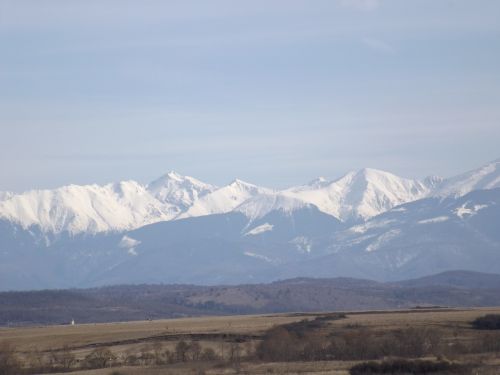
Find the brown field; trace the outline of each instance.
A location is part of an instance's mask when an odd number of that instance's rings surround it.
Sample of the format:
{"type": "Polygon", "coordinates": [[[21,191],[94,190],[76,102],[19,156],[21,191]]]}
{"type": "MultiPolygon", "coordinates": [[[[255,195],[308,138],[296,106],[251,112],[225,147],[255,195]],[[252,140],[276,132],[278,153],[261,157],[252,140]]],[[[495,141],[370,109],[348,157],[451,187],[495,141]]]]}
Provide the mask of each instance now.
{"type": "MultiPolygon", "coordinates": [[[[306,319],[311,320],[325,313],[312,314],[280,314],[174,319],[118,323],[12,328],[0,328],[0,343],[9,343],[23,363],[28,363],[34,354],[42,357],[65,350],[71,352],[78,361],[71,368],[73,374],[112,374],[114,370],[122,374],[225,374],[241,373],[256,374],[348,374],[350,367],[359,360],[339,360],[268,362],[251,356],[266,331],[274,327],[306,319]],[[217,354],[217,359],[155,364],[137,363],[133,366],[118,366],[92,370],[77,370],[77,363],[82,362],[87,355],[97,348],[109,348],[118,359],[123,359],[132,353],[138,355],[156,350],[175,352],[176,345],[182,340],[199,343],[202,349],[211,348],[217,354]],[[236,347],[238,351],[237,359],[229,352],[236,347]]],[[[488,314],[500,314],[500,308],[479,308],[475,309],[441,309],[394,311],[348,312],[345,318],[329,321],[318,329],[318,335],[324,339],[360,331],[375,336],[383,336],[385,332],[408,329],[427,329],[439,333],[443,359],[474,364],[474,374],[500,374],[500,354],[496,349],[492,351],[471,349],[460,352],[444,350],[459,345],[477,345],[492,333],[473,329],[469,323],[476,318],[488,314]]],[[[500,336],[496,336],[495,340],[500,340],[500,336]]]]}

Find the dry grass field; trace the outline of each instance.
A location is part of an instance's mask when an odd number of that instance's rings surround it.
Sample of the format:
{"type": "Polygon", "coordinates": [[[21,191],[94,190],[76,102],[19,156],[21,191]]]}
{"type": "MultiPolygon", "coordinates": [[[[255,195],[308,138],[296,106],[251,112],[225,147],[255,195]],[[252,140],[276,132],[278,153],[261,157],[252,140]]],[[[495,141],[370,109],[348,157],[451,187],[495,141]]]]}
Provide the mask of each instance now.
{"type": "MultiPolygon", "coordinates": [[[[500,314],[500,308],[481,308],[477,309],[442,309],[391,311],[347,312],[344,317],[328,314],[280,314],[174,319],[118,323],[12,328],[0,328],[0,344],[9,348],[28,374],[27,368],[38,363],[43,372],[71,372],[75,374],[129,374],[232,374],[236,373],[261,374],[347,374],[353,365],[367,359],[380,360],[391,355],[372,354],[369,347],[359,347],[360,353],[345,351],[366,342],[391,344],[390,340],[426,332],[414,357],[427,358],[463,363],[471,366],[470,374],[500,374],[500,336],[497,332],[472,329],[471,321],[487,314],[500,314]],[[311,353],[308,357],[293,357],[287,346],[273,358],[270,352],[292,338],[312,344],[303,348],[302,356],[311,353]],[[109,360],[104,363],[105,368],[82,369],[91,354],[110,349],[109,360]],[[268,333],[281,327],[286,327],[285,335],[274,337],[268,333]],[[179,342],[186,343],[185,359],[179,352],[179,342]],[[269,339],[270,350],[261,344],[269,339]],[[432,345],[433,349],[426,350],[424,345],[432,345]]],[[[416,346],[414,341],[404,341],[404,345],[416,346]]],[[[402,345],[398,340],[395,345],[402,345]]]]}

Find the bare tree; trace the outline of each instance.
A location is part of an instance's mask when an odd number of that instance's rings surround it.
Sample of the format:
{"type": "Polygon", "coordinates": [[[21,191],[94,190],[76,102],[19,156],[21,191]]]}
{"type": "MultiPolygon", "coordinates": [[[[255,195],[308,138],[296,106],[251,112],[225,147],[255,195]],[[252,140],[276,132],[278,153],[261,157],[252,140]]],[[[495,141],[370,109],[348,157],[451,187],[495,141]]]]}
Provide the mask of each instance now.
{"type": "Polygon", "coordinates": [[[68,346],[64,346],[62,350],[52,351],[50,354],[50,362],[52,367],[60,369],[66,371],[72,368],[76,362],[76,358],[69,348],[68,346]]]}
{"type": "Polygon", "coordinates": [[[108,367],[116,360],[116,356],[113,353],[109,348],[104,347],[102,348],[97,348],[95,349],[85,357],[85,363],[87,367],[92,368],[103,368],[108,367]]]}
{"type": "Polygon", "coordinates": [[[188,361],[187,360],[187,355],[189,348],[189,344],[188,344],[183,340],[182,340],[178,342],[175,348],[176,355],[177,361],[184,362],[188,361]]]}
{"type": "Polygon", "coordinates": [[[201,351],[201,347],[199,343],[197,341],[193,341],[189,343],[189,345],[188,352],[192,361],[198,361],[200,358],[201,351]]]}

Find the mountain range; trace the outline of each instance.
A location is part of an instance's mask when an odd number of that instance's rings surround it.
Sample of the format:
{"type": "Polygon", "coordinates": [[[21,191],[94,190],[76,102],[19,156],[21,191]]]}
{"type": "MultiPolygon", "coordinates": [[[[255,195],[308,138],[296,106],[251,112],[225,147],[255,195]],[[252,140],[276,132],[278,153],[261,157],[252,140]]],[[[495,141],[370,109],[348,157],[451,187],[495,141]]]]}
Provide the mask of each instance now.
{"type": "Polygon", "coordinates": [[[375,169],[362,169],[331,181],[319,178],[305,185],[279,190],[262,187],[236,180],[225,186],[219,187],[171,172],[146,185],[131,180],[103,185],[67,186],[51,190],[35,190],[19,193],[0,192],[0,290],[96,286],[124,283],[186,283],[209,284],[259,282],[302,276],[317,277],[356,277],[387,281],[418,277],[449,270],[463,269],[500,274],[500,159],[472,171],[446,179],[434,176],[422,180],[408,179],[375,169]]]}

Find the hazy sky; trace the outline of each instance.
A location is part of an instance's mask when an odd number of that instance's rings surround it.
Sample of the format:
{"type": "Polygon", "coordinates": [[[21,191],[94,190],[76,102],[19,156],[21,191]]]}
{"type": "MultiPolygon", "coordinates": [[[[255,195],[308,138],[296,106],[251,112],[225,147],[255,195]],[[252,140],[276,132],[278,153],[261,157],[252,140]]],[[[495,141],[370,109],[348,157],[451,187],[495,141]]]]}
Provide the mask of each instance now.
{"type": "Polygon", "coordinates": [[[100,0],[0,0],[0,191],[51,187],[71,183],[101,183],[131,178],[145,183],[172,169],[219,185],[236,177],[263,185],[278,187],[301,183],[320,175],[333,179],[348,171],[366,166],[388,170],[407,177],[420,177],[430,174],[452,175],[500,157],[500,0],[302,0],[202,0],[198,1],[100,0]]]}

